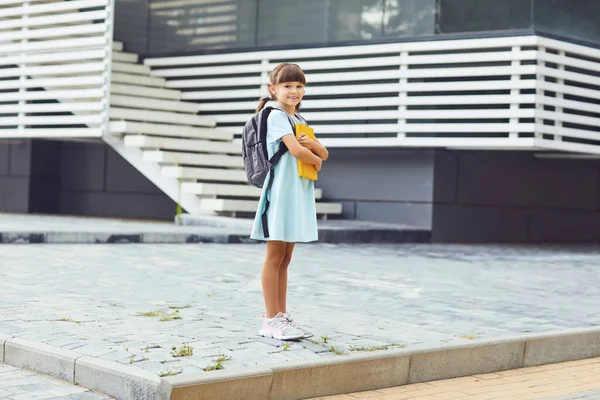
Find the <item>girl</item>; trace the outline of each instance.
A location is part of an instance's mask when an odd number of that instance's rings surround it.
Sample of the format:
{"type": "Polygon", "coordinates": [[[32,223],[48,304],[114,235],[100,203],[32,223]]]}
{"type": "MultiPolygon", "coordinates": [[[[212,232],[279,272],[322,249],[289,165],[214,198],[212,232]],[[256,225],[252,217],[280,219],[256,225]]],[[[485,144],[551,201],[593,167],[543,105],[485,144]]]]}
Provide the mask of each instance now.
{"type": "Polygon", "coordinates": [[[277,100],[278,104],[267,118],[267,143],[268,157],[272,158],[282,141],[288,150],[275,166],[273,183],[271,189],[267,191],[269,175],[265,181],[254,222],[251,238],[258,240],[266,240],[266,255],[262,271],[262,286],[266,309],[259,335],[284,340],[293,340],[310,337],[314,334],[308,329],[296,323],[287,312],[286,302],[287,286],[287,270],[291,260],[295,243],[317,241],[318,237],[314,186],[314,182],[298,176],[297,159],[315,166],[318,172],[328,156],[328,151],[320,142],[311,140],[303,135],[297,139],[290,123],[306,123],[298,114],[306,83],[305,75],[298,65],[283,63],[270,72],[269,97],[263,98],[258,105],[257,112],[263,109],[268,100],[277,100]],[[266,212],[270,237],[265,238],[261,218],[268,196],[270,204],[266,212]]]}

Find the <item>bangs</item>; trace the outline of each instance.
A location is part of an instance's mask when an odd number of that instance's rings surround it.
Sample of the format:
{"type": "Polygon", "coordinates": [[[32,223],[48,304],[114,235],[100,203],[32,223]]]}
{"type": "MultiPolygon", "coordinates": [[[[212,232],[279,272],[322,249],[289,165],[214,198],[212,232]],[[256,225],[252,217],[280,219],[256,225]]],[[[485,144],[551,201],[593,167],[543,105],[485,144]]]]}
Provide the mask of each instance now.
{"type": "Polygon", "coordinates": [[[306,85],[306,79],[303,71],[298,65],[294,64],[286,64],[279,72],[276,81],[277,84],[287,82],[300,82],[304,85],[306,85]]]}

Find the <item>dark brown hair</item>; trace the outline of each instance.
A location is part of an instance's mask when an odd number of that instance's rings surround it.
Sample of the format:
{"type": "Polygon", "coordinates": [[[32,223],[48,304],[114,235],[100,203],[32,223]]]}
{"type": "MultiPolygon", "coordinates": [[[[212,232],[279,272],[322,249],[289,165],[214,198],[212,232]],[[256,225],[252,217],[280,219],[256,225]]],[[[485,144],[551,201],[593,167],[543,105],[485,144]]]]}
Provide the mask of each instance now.
{"type": "MultiPolygon", "coordinates": [[[[306,79],[303,71],[297,64],[283,63],[275,67],[269,74],[269,82],[274,85],[287,82],[300,82],[306,86],[306,79]]],[[[261,98],[256,110],[257,113],[263,109],[268,101],[276,99],[276,97],[271,93],[268,87],[269,96],[261,98]]],[[[299,112],[300,108],[300,103],[296,107],[296,112],[299,112]]]]}

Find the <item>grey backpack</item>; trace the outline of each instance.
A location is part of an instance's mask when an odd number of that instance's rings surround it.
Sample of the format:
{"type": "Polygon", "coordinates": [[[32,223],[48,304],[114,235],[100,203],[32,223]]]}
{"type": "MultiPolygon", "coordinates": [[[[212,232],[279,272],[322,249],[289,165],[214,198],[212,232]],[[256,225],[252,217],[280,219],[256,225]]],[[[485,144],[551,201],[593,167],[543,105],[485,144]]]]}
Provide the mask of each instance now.
{"type": "Polygon", "coordinates": [[[273,174],[274,167],[280,159],[288,150],[282,141],[278,150],[271,159],[268,158],[267,145],[267,119],[274,107],[267,107],[254,115],[244,126],[242,138],[242,152],[245,170],[247,177],[249,183],[256,187],[262,188],[265,180],[269,173],[273,174]]]}
{"type": "MultiPolygon", "coordinates": [[[[244,164],[248,182],[254,186],[262,188],[266,179],[267,175],[270,175],[269,183],[265,190],[269,191],[274,180],[274,167],[280,159],[288,150],[282,140],[278,150],[269,160],[267,148],[267,119],[274,107],[267,107],[254,115],[244,126],[242,137],[242,152],[244,164]]],[[[265,207],[261,217],[264,237],[269,238],[269,234],[267,216],[267,212],[270,202],[267,196],[265,207]]],[[[291,132],[295,132],[295,126],[292,120],[288,117],[292,128],[291,132]]]]}

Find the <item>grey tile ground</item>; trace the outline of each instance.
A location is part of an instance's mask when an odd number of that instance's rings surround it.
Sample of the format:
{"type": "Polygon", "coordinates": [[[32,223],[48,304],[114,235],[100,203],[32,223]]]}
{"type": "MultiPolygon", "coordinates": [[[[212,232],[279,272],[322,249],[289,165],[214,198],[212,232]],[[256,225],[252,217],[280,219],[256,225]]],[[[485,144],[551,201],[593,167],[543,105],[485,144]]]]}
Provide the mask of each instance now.
{"type": "Polygon", "coordinates": [[[431,245],[325,245],[298,246],[290,269],[289,307],[298,320],[314,328],[316,335],[311,340],[284,346],[283,342],[256,337],[263,308],[260,275],[264,245],[130,245],[3,245],[0,249],[0,333],[23,337],[145,369],[157,374],[194,373],[217,363],[217,356],[224,356],[224,368],[286,364],[289,360],[340,357],[332,349],[347,353],[422,344],[431,345],[452,342],[465,343],[482,338],[600,325],[597,306],[600,299],[600,282],[596,276],[600,264],[599,249],[592,247],[455,246],[431,245]],[[175,357],[184,343],[193,346],[193,357],[175,357]]]}
{"type": "Polygon", "coordinates": [[[29,371],[20,369],[0,363],[0,399],[7,400],[95,400],[109,400],[113,398],[96,392],[93,392],[85,388],[29,371]]]}

